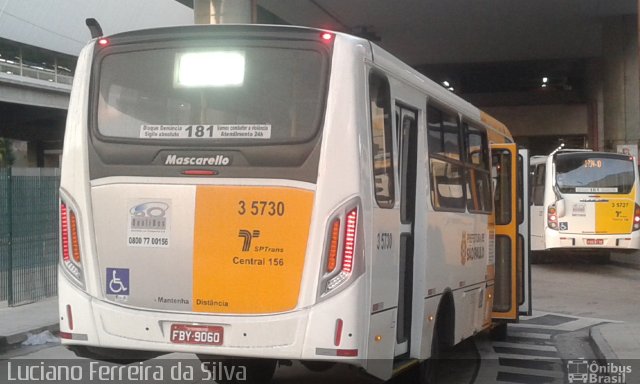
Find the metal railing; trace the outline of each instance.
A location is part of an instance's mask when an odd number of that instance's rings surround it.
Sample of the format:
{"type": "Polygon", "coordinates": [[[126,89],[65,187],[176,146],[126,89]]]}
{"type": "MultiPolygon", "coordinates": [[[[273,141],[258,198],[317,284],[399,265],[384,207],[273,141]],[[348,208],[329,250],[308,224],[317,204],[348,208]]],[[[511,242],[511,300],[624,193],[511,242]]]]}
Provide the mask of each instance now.
{"type": "Polygon", "coordinates": [[[14,306],[38,301],[57,294],[57,267],[59,251],[58,242],[58,203],[60,174],[58,169],[36,168],[0,168],[0,306],[14,306]]]}
{"type": "Polygon", "coordinates": [[[13,62],[11,62],[6,61],[0,61],[0,73],[11,75],[27,77],[50,82],[71,85],[73,81],[73,76],[65,75],[52,69],[38,68],[31,66],[13,62]]]}

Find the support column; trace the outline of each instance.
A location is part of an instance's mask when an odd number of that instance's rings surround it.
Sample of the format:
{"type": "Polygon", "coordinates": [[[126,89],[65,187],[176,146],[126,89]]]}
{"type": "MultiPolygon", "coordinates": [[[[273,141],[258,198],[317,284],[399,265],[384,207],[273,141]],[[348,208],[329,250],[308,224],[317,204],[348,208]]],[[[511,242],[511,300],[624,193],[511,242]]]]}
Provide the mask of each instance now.
{"type": "Polygon", "coordinates": [[[194,0],[194,20],[195,24],[247,24],[256,22],[256,0],[194,0]]]}
{"type": "Polygon", "coordinates": [[[603,37],[602,41],[603,49],[602,61],[603,67],[603,95],[604,149],[615,151],[618,144],[638,144],[640,139],[640,83],[639,79],[640,71],[638,63],[638,22],[635,16],[625,16],[605,19],[603,23],[603,37]]]}
{"type": "MultiPolygon", "coordinates": [[[[605,149],[615,151],[618,144],[640,144],[640,88],[639,43],[638,18],[634,15],[604,19],[603,27],[603,37],[602,41],[603,51],[603,88],[604,110],[604,129],[605,149]]],[[[619,253],[614,251],[610,255],[610,261],[636,267],[640,266],[639,258],[640,252],[628,253],[619,253]]]]}

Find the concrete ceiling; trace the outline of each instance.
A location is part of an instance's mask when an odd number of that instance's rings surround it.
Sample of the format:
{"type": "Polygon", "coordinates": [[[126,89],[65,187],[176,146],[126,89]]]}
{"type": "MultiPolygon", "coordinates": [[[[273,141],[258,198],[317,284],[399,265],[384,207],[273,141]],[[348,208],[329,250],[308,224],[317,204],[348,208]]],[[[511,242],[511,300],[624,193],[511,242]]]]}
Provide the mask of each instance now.
{"type": "Polygon", "coordinates": [[[603,21],[613,17],[637,14],[637,0],[358,0],[257,0],[259,6],[291,24],[320,27],[357,33],[363,28],[379,37],[379,44],[413,66],[450,63],[509,62],[513,61],[570,59],[601,56],[602,46],[601,34],[603,21]]]}

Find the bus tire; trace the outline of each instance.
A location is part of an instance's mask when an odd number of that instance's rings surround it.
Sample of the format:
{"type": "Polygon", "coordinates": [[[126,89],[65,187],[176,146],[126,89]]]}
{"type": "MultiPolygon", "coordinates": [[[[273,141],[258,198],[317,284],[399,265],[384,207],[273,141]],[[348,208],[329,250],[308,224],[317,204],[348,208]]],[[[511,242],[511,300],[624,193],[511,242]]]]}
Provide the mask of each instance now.
{"type": "Polygon", "coordinates": [[[201,362],[208,363],[206,368],[213,373],[212,379],[217,383],[222,384],[237,384],[241,383],[250,384],[265,384],[270,383],[275,373],[277,366],[277,360],[270,359],[250,358],[217,357],[213,356],[197,355],[201,362]],[[214,366],[218,372],[213,372],[214,366]]]}
{"type": "Polygon", "coordinates": [[[441,346],[440,342],[441,338],[440,331],[438,327],[438,321],[436,321],[431,347],[431,357],[420,364],[419,369],[419,377],[418,382],[421,384],[436,384],[438,379],[438,374],[440,362],[439,362],[441,351],[441,346]]]}

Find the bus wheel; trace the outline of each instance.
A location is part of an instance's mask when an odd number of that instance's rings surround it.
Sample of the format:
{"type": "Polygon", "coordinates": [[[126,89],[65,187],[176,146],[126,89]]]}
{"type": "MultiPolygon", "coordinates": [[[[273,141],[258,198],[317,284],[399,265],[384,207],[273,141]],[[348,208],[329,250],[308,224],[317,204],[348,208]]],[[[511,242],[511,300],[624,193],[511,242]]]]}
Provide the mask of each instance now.
{"type": "Polygon", "coordinates": [[[436,321],[436,325],[434,328],[434,332],[432,340],[431,351],[431,357],[423,362],[419,365],[419,378],[418,382],[421,384],[436,384],[438,376],[438,369],[441,350],[440,345],[440,334],[436,321]]]}
{"type": "Polygon", "coordinates": [[[274,375],[277,367],[277,360],[265,359],[261,359],[218,357],[198,355],[199,360],[207,365],[204,367],[211,372],[211,379],[220,384],[233,384],[237,383],[260,384],[266,384],[270,382],[274,375]]]}

